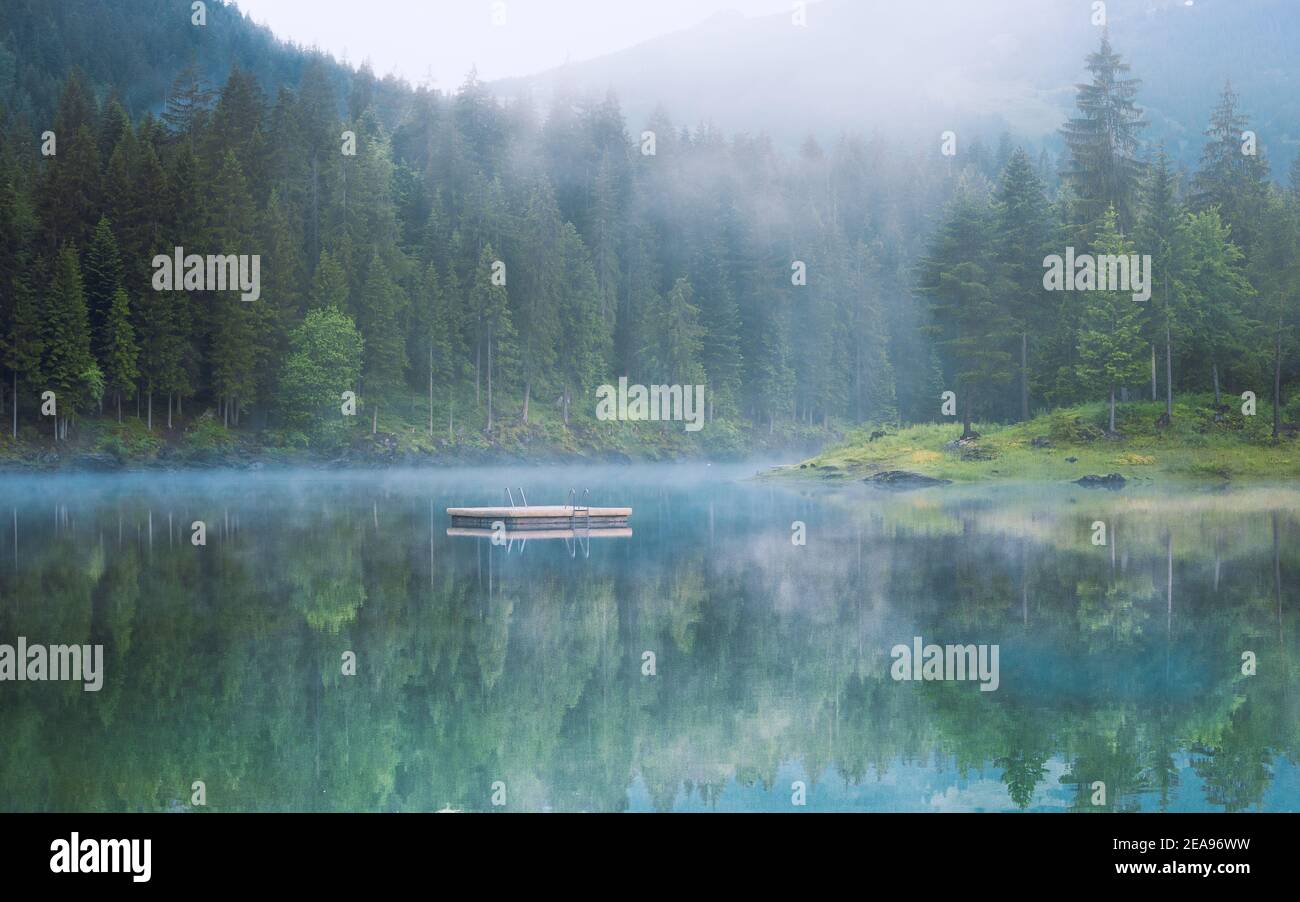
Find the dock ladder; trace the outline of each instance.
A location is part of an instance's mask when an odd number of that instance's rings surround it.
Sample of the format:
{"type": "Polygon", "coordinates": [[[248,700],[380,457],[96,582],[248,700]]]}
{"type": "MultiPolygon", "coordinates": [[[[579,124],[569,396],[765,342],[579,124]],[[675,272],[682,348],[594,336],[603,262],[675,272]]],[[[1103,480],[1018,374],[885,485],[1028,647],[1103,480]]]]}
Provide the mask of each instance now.
{"type": "Polygon", "coordinates": [[[570,516],[570,525],[574,535],[574,543],[570,550],[571,557],[575,557],[579,546],[583,545],[581,538],[578,533],[578,517],[580,513],[583,517],[584,523],[583,527],[587,532],[587,540],[584,547],[584,557],[590,557],[590,508],[587,500],[589,496],[589,489],[585,489],[581,498],[582,504],[578,504],[576,487],[571,489],[569,498],[570,516]]]}

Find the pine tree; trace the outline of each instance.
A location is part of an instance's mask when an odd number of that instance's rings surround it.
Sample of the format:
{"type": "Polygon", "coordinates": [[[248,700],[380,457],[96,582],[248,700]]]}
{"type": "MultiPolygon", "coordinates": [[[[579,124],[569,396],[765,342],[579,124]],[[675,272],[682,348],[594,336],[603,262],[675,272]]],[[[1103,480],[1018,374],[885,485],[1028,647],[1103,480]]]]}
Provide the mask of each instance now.
{"type": "Polygon", "coordinates": [[[704,374],[699,362],[701,346],[702,329],[699,323],[699,311],[693,304],[693,288],[685,277],[676,279],[670,291],[664,296],[660,314],[657,318],[659,338],[653,358],[655,370],[654,383],[688,385],[699,384],[704,374]]]}
{"type": "Polygon", "coordinates": [[[1201,166],[1194,179],[1190,201],[1193,210],[1199,212],[1218,206],[1222,218],[1231,228],[1234,243],[1248,256],[1253,247],[1263,220],[1262,209],[1266,201],[1269,168],[1265,158],[1244,140],[1248,120],[1240,110],[1238,98],[1229,81],[1224,87],[1205,134],[1207,142],[1202,155],[1201,166]]]}
{"type": "Polygon", "coordinates": [[[1293,197],[1288,197],[1278,190],[1270,191],[1265,209],[1266,219],[1250,261],[1250,277],[1258,293],[1260,328],[1256,334],[1257,341],[1264,349],[1262,370],[1268,373],[1272,398],[1272,437],[1276,442],[1280,435],[1284,360],[1294,351],[1297,329],[1300,325],[1300,317],[1297,313],[1297,286],[1300,282],[1300,212],[1293,197]]]}
{"type": "Polygon", "coordinates": [[[265,249],[261,264],[262,295],[260,300],[252,305],[253,324],[258,334],[257,384],[266,388],[274,384],[275,375],[286,352],[289,332],[303,315],[308,291],[308,282],[300,219],[278,186],[271,190],[259,228],[260,246],[265,249]]]}
{"type": "Polygon", "coordinates": [[[494,426],[494,376],[496,391],[502,391],[502,374],[512,381],[517,357],[516,336],[506,286],[502,284],[494,284],[492,268],[497,259],[491,243],[483,247],[474,276],[471,305],[477,314],[486,354],[485,369],[487,380],[487,431],[491,433],[494,426]]]}
{"type": "Polygon", "coordinates": [[[1042,286],[1042,261],[1047,253],[1051,234],[1050,213],[1041,183],[1027,154],[1018,147],[1011,155],[1002,175],[997,194],[998,255],[1011,291],[1008,299],[1015,329],[1019,334],[1020,419],[1027,420],[1030,414],[1030,376],[1029,353],[1030,335],[1044,330],[1048,323],[1044,313],[1048,306],[1042,286]]]}
{"type": "Polygon", "coordinates": [[[583,242],[573,225],[565,223],[561,245],[561,268],[565,278],[558,309],[558,331],[564,338],[565,346],[557,361],[558,376],[562,385],[560,400],[562,419],[568,426],[573,399],[594,388],[603,372],[611,344],[609,326],[601,310],[599,282],[583,242]]]}
{"type": "Polygon", "coordinates": [[[1173,299],[1169,290],[1171,276],[1172,248],[1181,217],[1175,178],[1169,166],[1169,158],[1161,145],[1145,187],[1145,201],[1137,232],[1137,246],[1140,252],[1150,253],[1153,265],[1150,276],[1152,295],[1146,310],[1144,332],[1151,347],[1151,388],[1153,401],[1158,398],[1157,346],[1164,346],[1166,365],[1166,410],[1161,422],[1167,425],[1173,418],[1173,374],[1172,341],[1173,299]]]}
{"type": "Polygon", "coordinates": [[[1126,76],[1131,69],[1112,48],[1107,33],[1103,32],[1100,49],[1087,57],[1087,68],[1092,76],[1091,84],[1077,84],[1076,104],[1080,115],[1070,119],[1062,130],[1069,156],[1064,175],[1073,187],[1078,203],[1078,224],[1092,224],[1113,206],[1121,229],[1131,227],[1136,209],[1138,183],[1143,168],[1138,156],[1140,130],[1145,124],[1135,101],[1140,81],[1126,76]]]}
{"type": "Polygon", "coordinates": [[[100,367],[103,373],[105,391],[111,393],[115,401],[118,423],[122,419],[121,402],[124,395],[131,396],[139,373],[137,367],[138,350],[130,317],[129,301],[126,291],[119,287],[115,292],[101,332],[101,342],[99,350],[100,367]]]}
{"type": "Polygon", "coordinates": [[[107,218],[101,216],[84,255],[83,269],[87,307],[92,335],[92,347],[103,369],[104,367],[103,351],[108,345],[105,328],[109,312],[114,303],[114,296],[124,285],[122,262],[114,234],[107,218]]]}
{"type": "Polygon", "coordinates": [[[56,438],[66,438],[69,423],[79,410],[99,401],[103,386],[102,375],[90,350],[90,332],[82,277],[76,249],[67,244],[59,252],[55,260],[44,312],[42,341],[43,353],[40,369],[44,387],[55,392],[58,414],[56,418],[56,438]]]}
{"type": "MultiPolygon", "coordinates": [[[[711,418],[719,412],[730,414],[738,410],[743,361],[740,343],[740,316],[732,274],[728,265],[726,242],[721,233],[700,247],[692,269],[692,280],[702,328],[700,358],[708,391],[711,418]]],[[[737,215],[729,200],[722,200],[717,221],[724,229],[725,217],[737,215]]]]}
{"type": "Polygon", "coordinates": [[[309,309],[321,309],[332,306],[342,312],[350,311],[348,278],[345,272],[328,251],[322,251],[313,278],[312,289],[309,305],[309,309]]]}
{"type": "Polygon", "coordinates": [[[846,319],[849,325],[847,334],[850,344],[847,361],[851,371],[850,378],[852,407],[850,412],[855,422],[892,419],[896,413],[896,381],[894,365],[889,352],[889,332],[884,326],[886,318],[879,285],[879,268],[874,251],[860,243],[849,262],[845,301],[848,308],[846,319]]]}
{"type": "MultiPolygon", "coordinates": [[[[255,402],[257,395],[256,373],[263,336],[257,332],[252,304],[267,305],[269,301],[244,302],[236,290],[217,291],[209,284],[211,318],[209,358],[213,391],[220,403],[224,423],[238,425],[240,415],[245,406],[255,402]]],[[[241,168],[233,152],[227,151],[212,191],[212,224],[209,231],[223,254],[242,254],[254,232],[254,208],[241,168]]]]}
{"type": "MultiPolygon", "coordinates": [[[[1091,290],[1081,292],[1083,305],[1078,342],[1079,362],[1076,367],[1077,378],[1090,393],[1109,391],[1109,432],[1115,434],[1116,390],[1141,378],[1145,363],[1141,309],[1130,293],[1117,290],[1091,290]]],[[[1133,253],[1133,244],[1119,233],[1118,214],[1112,209],[1102,217],[1094,246],[1097,254],[1129,255],[1133,253]]]]}
{"type": "Polygon", "coordinates": [[[44,161],[45,173],[40,185],[39,206],[47,248],[54,249],[65,243],[84,244],[96,219],[100,201],[100,162],[96,138],[89,125],[82,125],[76,132],[60,138],[58,154],[44,161]]]}
{"type": "Polygon", "coordinates": [[[172,136],[184,140],[192,150],[195,145],[195,138],[206,122],[209,114],[213,93],[202,77],[197,62],[192,62],[176,76],[167,94],[165,109],[162,115],[162,121],[172,136]]]}
{"type": "Polygon", "coordinates": [[[1212,382],[1216,408],[1221,402],[1221,378],[1227,361],[1250,360],[1254,317],[1250,315],[1252,288],[1245,278],[1243,254],[1231,240],[1229,227],[1222,220],[1216,207],[1204,212],[1185,216],[1175,236],[1172,249],[1175,308],[1188,358],[1196,363],[1212,382]]]}
{"type": "Polygon", "coordinates": [[[372,433],[377,432],[378,409],[385,403],[393,405],[402,391],[407,363],[405,339],[400,325],[405,301],[401,289],[394,283],[382,258],[375,256],[370,261],[367,278],[360,298],[361,322],[365,351],[363,379],[367,402],[372,405],[372,433]]]}
{"type": "Polygon", "coordinates": [[[189,303],[188,296],[148,290],[141,295],[135,311],[135,332],[138,337],[139,352],[137,362],[140,381],[140,392],[145,398],[147,427],[152,431],[154,393],[170,393],[184,390],[188,385],[184,362],[190,348],[178,322],[178,312],[183,304],[189,303]]]}
{"type": "MultiPolygon", "coordinates": [[[[428,387],[428,432],[431,437],[434,433],[435,387],[447,391],[449,425],[453,415],[451,391],[454,387],[455,373],[455,361],[453,356],[454,322],[450,302],[443,290],[436,267],[430,262],[420,283],[413,317],[412,344],[408,355],[415,364],[423,362],[426,370],[428,387]]],[[[413,365],[412,369],[418,373],[420,366],[413,365]]]]}
{"type": "Polygon", "coordinates": [[[39,369],[43,348],[40,342],[39,310],[34,291],[31,245],[38,230],[38,223],[26,192],[16,177],[0,145],[0,315],[4,331],[0,338],[0,349],[3,353],[3,364],[10,372],[9,382],[13,437],[17,439],[19,388],[20,378],[30,386],[41,382],[39,369]]]}
{"type": "Polygon", "coordinates": [[[563,225],[549,182],[534,186],[519,227],[521,250],[519,265],[515,267],[516,281],[514,322],[519,334],[519,375],[524,391],[521,420],[528,423],[529,407],[534,387],[542,382],[554,366],[557,356],[557,342],[562,339],[557,330],[559,305],[563,294],[562,243],[564,239],[563,225]]]}
{"type": "Polygon", "coordinates": [[[996,251],[995,221],[986,189],[978,179],[961,186],[922,266],[921,290],[930,297],[933,321],[926,331],[935,337],[945,361],[945,368],[955,385],[963,421],[962,439],[977,436],[971,425],[976,407],[997,387],[1012,380],[1014,372],[1013,355],[1006,349],[1017,328],[1001,298],[1005,283],[999,281],[996,251]]]}

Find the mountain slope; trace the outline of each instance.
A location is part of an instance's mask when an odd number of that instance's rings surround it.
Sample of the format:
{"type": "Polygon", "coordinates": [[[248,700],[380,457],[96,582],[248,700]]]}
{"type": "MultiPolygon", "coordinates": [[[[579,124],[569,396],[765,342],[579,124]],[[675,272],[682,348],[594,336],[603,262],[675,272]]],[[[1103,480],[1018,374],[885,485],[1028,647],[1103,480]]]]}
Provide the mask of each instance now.
{"type": "MultiPolygon", "coordinates": [[[[879,0],[827,0],[809,6],[807,28],[793,27],[788,14],[745,19],[737,14],[715,17],[697,27],[651,40],[627,50],[521,79],[498,82],[495,88],[504,96],[613,91],[638,130],[658,104],[680,125],[711,121],[725,131],[763,131],[790,147],[811,133],[826,139],[846,130],[936,142],[942,130],[982,132],[987,141],[1003,130],[1057,147],[1056,131],[1072,106],[1074,85],[1084,76],[1083,59],[1098,43],[1100,29],[1090,23],[1090,4],[1018,0],[973,4],[963,0],[928,0],[924,17],[913,4],[879,0]]],[[[1281,0],[1112,0],[1107,6],[1111,38],[1143,83],[1140,99],[1151,123],[1147,138],[1167,143],[1172,155],[1190,164],[1198,158],[1206,120],[1225,79],[1231,78],[1248,112],[1266,113],[1255,123],[1262,145],[1282,172],[1300,144],[1300,116],[1294,48],[1300,41],[1300,4],[1281,0]]]]}

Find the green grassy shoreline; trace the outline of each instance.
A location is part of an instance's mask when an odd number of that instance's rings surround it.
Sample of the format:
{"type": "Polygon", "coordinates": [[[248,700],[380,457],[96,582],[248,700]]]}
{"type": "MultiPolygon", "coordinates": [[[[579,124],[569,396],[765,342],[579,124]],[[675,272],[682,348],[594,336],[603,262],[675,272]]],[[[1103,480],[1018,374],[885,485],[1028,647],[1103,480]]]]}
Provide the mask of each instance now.
{"type": "Polygon", "coordinates": [[[1118,473],[1130,481],[1172,481],[1283,480],[1300,478],[1300,443],[1292,433],[1275,442],[1271,439],[1271,412],[1261,400],[1256,416],[1243,416],[1240,401],[1229,395],[1216,412],[1211,396],[1193,395],[1176,400],[1171,425],[1161,428],[1156,421],[1164,410],[1163,402],[1131,402],[1118,405],[1115,436],[1106,434],[1108,406],[1101,403],[1065,408],[1012,425],[974,424],[981,437],[960,446],[953,441],[961,435],[960,423],[925,424],[902,427],[870,427],[854,431],[842,442],[808,460],[772,471],[770,475],[825,480],[860,480],[885,471],[900,470],[957,483],[999,480],[1040,481],[1076,480],[1086,475],[1118,473]],[[887,433],[872,440],[872,433],[887,433]]]}

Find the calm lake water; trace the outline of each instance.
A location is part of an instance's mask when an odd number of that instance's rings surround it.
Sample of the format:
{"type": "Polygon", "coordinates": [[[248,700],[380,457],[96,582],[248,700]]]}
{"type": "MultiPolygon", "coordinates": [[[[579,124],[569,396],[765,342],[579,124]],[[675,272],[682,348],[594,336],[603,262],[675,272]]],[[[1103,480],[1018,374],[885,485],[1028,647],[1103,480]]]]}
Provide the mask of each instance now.
{"type": "Polygon", "coordinates": [[[1097,492],[1070,486],[951,487],[893,496],[858,486],[790,486],[749,479],[758,465],[449,471],[366,474],[284,473],[0,478],[0,643],[102,643],[105,675],[99,693],[70,682],[0,682],[0,810],[189,810],[194,781],[203,781],[208,810],[1039,810],[1300,810],[1300,672],[1296,582],[1300,569],[1300,492],[1284,487],[1097,492]],[[523,486],[531,503],[565,503],[570,487],[590,488],[591,503],[634,506],[631,537],[514,542],[449,536],[446,506],[502,503],[504,486],[523,486]],[[998,646],[998,689],[969,680],[895,681],[891,648],[922,642],[998,646]],[[206,523],[206,546],[191,544],[193,521],[206,523]],[[1094,522],[1107,523],[1107,545],[1094,545],[1094,522]],[[806,545],[794,544],[795,520],[806,525],[806,545]],[[346,653],[355,655],[356,675],[343,673],[346,653]]]}

